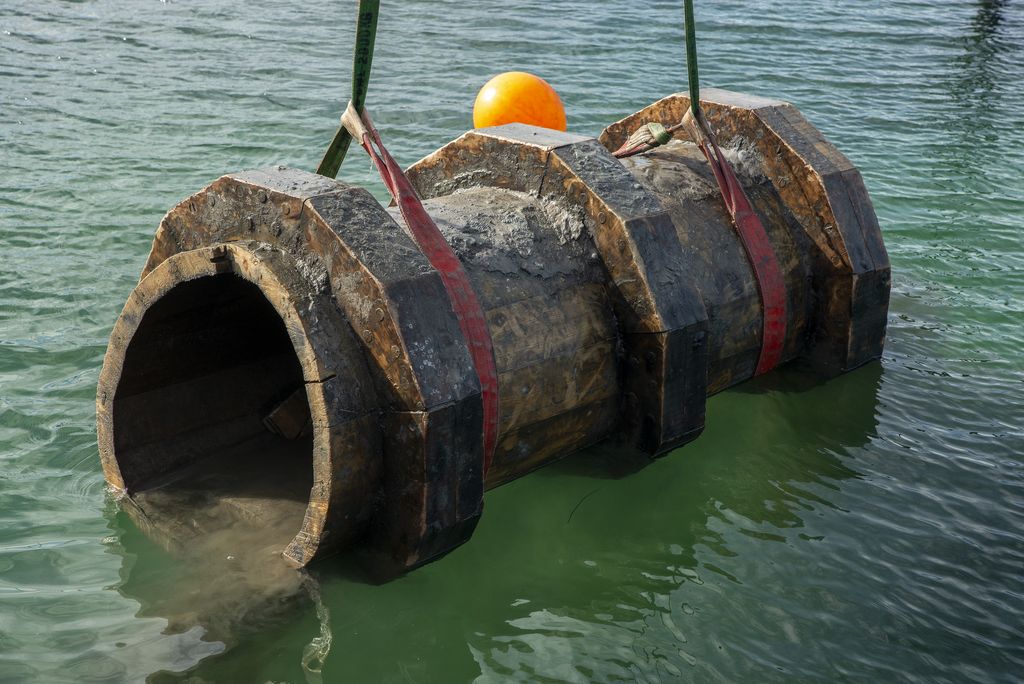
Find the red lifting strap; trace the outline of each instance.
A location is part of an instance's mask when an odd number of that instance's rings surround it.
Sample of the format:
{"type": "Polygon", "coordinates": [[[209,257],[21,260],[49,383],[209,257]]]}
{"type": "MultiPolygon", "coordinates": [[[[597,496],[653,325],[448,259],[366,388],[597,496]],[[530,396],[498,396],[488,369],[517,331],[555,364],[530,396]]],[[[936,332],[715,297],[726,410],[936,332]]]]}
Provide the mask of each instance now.
{"type": "Polygon", "coordinates": [[[483,475],[486,476],[491,464],[496,443],[498,424],[498,379],[491,338],[483,310],[460,261],[424,208],[415,190],[401,168],[384,146],[366,111],[360,116],[355,114],[351,104],[341,120],[370,156],[388,190],[394,199],[413,238],[434,269],[439,273],[468,346],[481,387],[483,416],[483,475]]]}
{"type": "Polygon", "coordinates": [[[688,126],[697,136],[699,146],[710,164],[727,208],[733,219],[742,244],[755,274],[762,304],[763,320],[762,345],[755,375],[763,374],[773,369],[780,360],[786,336],[787,318],[786,288],[783,273],[764,226],[756,214],[746,194],[720,149],[705,122],[703,126],[692,125],[692,117],[688,126]]]}

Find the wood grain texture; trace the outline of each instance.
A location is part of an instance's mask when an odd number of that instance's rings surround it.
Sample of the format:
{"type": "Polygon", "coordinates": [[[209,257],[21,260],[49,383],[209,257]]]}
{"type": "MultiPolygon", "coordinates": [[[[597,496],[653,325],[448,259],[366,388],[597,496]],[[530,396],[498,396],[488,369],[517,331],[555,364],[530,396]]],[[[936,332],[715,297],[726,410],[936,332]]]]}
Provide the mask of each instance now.
{"type": "MultiPolygon", "coordinates": [[[[683,266],[682,254],[669,217],[656,197],[637,184],[625,168],[595,140],[523,125],[471,131],[415,164],[407,171],[418,192],[425,198],[438,198],[427,202],[428,212],[451,197],[481,189],[519,193],[533,198],[565,219],[563,225],[553,227],[562,242],[578,245],[583,253],[597,255],[602,269],[601,277],[620,333],[641,332],[663,336],[663,345],[688,343],[689,349],[671,349],[672,358],[690,358],[688,384],[703,382],[706,353],[693,354],[694,339],[701,345],[708,318],[698,289],[683,266]]],[[[657,455],[699,433],[703,423],[668,425],[668,416],[661,408],[665,396],[684,397],[701,405],[672,413],[702,419],[705,392],[686,392],[682,378],[659,365],[645,382],[645,391],[637,395],[636,410],[621,412],[618,427],[631,443],[657,455]]],[[[628,378],[622,355],[618,371],[628,378]]]]}
{"type": "MultiPolygon", "coordinates": [[[[861,177],[855,166],[789,103],[715,89],[701,90],[702,107],[722,143],[746,147],[760,158],[765,176],[787,212],[793,216],[813,246],[808,250],[797,244],[799,257],[811,260],[810,289],[814,302],[805,336],[809,342],[799,354],[826,375],[852,369],[879,357],[884,343],[890,274],[890,266],[879,225],[861,177]],[[872,283],[870,287],[858,287],[859,282],[872,283]]],[[[616,149],[638,126],[654,121],[668,125],[679,122],[689,105],[689,96],[678,92],[605,128],[599,139],[608,149],[616,149]]],[[[776,252],[786,254],[785,247],[776,243],[776,252]]],[[[712,385],[717,386],[736,380],[726,379],[712,385]]]]}
{"type": "Polygon", "coordinates": [[[325,542],[343,544],[365,526],[380,475],[380,432],[376,429],[377,399],[366,363],[333,300],[323,291],[315,290],[287,254],[264,243],[217,244],[170,255],[148,273],[130,297],[114,328],[98,386],[97,409],[101,459],[108,482],[129,496],[162,486],[168,477],[266,432],[261,419],[266,409],[303,386],[312,420],[312,487],[304,520],[285,555],[301,565],[333,547],[325,542]],[[246,327],[270,316],[282,331],[276,343],[259,326],[247,333],[246,327]],[[343,462],[345,477],[334,477],[343,462]],[[289,376],[289,363],[294,364],[297,374],[289,376]],[[172,331],[185,329],[179,339],[172,331]]]}
{"type": "MultiPolygon", "coordinates": [[[[292,532],[282,543],[284,556],[299,566],[357,542],[378,571],[394,575],[437,558],[469,539],[483,511],[483,492],[603,439],[614,438],[649,455],[661,455],[698,436],[705,423],[706,396],[752,377],[761,345],[762,325],[758,284],[706,163],[693,145],[681,140],[624,161],[610,154],[642,122],[676,123],[690,102],[674,94],[607,128],[599,140],[517,124],[469,132],[413,165],[408,172],[426,210],[456,255],[484,312],[497,364],[499,391],[498,441],[491,469],[484,479],[480,383],[444,284],[391,209],[384,208],[366,190],[279,166],[225,176],[171,209],[160,224],[142,276],[114,327],[97,391],[98,438],[105,478],[128,498],[133,516],[160,537],[180,543],[226,515],[292,532]],[[190,500],[202,507],[202,525],[182,524],[190,500]],[[267,480],[243,467],[249,461],[267,470],[267,480]]],[[[878,358],[884,341],[890,270],[877,220],[858,171],[789,104],[722,91],[705,91],[704,106],[754,205],[784,275],[788,320],[781,360],[808,359],[826,375],[878,358]]]]}

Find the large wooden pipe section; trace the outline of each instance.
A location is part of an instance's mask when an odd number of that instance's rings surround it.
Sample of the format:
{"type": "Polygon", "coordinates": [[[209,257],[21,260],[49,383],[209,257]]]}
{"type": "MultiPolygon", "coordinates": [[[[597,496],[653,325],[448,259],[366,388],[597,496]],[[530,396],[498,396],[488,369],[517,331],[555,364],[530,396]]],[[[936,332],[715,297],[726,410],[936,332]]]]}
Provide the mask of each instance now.
{"type": "MultiPolygon", "coordinates": [[[[97,392],[98,434],[104,473],[141,525],[179,543],[235,519],[267,530],[267,540],[298,566],[356,543],[400,571],[431,560],[468,539],[482,513],[483,492],[601,439],[615,437],[651,455],[660,455],[698,436],[704,425],[706,396],[752,377],[761,345],[761,302],[755,277],[703,157],[691,142],[676,140],[652,152],[620,161],[610,154],[643,122],[676,123],[688,107],[688,98],[675,94],[609,127],[596,139],[520,125],[471,131],[414,165],[408,172],[428,211],[458,256],[485,311],[499,376],[500,414],[498,442],[491,469],[483,476],[481,391],[465,341],[440,277],[404,230],[395,209],[386,209],[365,190],[283,166],[225,176],[172,209],[160,225],[146,267],[113,330],[97,392]]],[[[857,170],[789,104],[714,90],[704,92],[703,106],[765,226],[785,279],[788,316],[782,362],[800,359],[826,376],[878,359],[884,341],[890,268],[875,215],[857,170]]]]}

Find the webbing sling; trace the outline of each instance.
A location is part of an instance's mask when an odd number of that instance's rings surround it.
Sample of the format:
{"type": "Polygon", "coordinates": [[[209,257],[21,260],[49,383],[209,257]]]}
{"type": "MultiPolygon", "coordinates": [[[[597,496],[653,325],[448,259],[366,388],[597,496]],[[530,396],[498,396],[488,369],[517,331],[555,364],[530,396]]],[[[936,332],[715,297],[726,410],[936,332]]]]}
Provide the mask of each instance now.
{"type": "Polygon", "coordinates": [[[684,0],[687,62],[690,100],[690,108],[682,122],[709,162],[727,209],[732,217],[742,244],[755,275],[762,304],[763,331],[761,348],[755,376],[769,371],[778,364],[786,337],[787,313],[785,282],[781,268],[764,226],[755,212],[742,186],[721,151],[700,107],[693,0],[684,0]]]}
{"type": "Polygon", "coordinates": [[[487,474],[493,457],[498,429],[498,385],[496,365],[489,331],[483,310],[460,261],[424,208],[415,190],[401,168],[384,146],[365,109],[359,114],[350,102],[341,120],[343,125],[352,137],[359,141],[371,158],[385,185],[397,204],[409,232],[434,269],[438,271],[467,344],[481,386],[483,421],[483,475],[487,474]]]}
{"type": "Polygon", "coordinates": [[[754,273],[757,283],[762,306],[762,344],[755,374],[760,375],[773,369],[779,362],[786,336],[787,322],[786,286],[782,270],[764,227],[754,210],[743,188],[724,156],[701,113],[699,121],[703,121],[703,126],[695,122],[691,112],[687,112],[684,121],[710,165],[728,211],[732,217],[739,237],[754,273]]]}
{"type": "Polygon", "coordinates": [[[780,360],[786,336],[787,324],[787,308],[784,276],[765,229],[743,188],[721,150],[700,106],[695,31],[692,0],[683,0],[686,29],[686,48],[690,103],[690,107],[682,121],[667,128],[660,123],[650,122],[638,128],[613,155],[619,158],[634,156],[668,143],[675,131],[686,128],[709,162],[726,207],[735,225],[742,245],[754,272],[762,305],[762,343],[755,376],[772,370],[780,360]]]}
{"type": "Polygon", "coordinates": [[[364,107],[372,63],[380,0],[359,0],[353,62],[352,95],[339,127],[317,170],[318,174],[333,178],[337,175],[353,137],[357,139],[370,156],[384,183],[399,208],[408,231],[435,270],[439,273],[469,350],[481,388],[483,420],[483,476],[489,471],[496,443],[499,407],[497,374],[491,339],[482,308],[460,262],[424,208],[414,189],[402,170],[384,146],[364,107]]]}
{"type": "MultiPolygon", "coordinates": [[[[379,12],[379,0],[360,0],[357,12],[357,26],[354,46],[351,101],[357,112],[362,112],[366,98],[373,59],[376,30],[379,12]]],[[[315,173],[333,178],[337,176],[350,144],[351,136],[344,126],[339,126],[315,173]]]]}

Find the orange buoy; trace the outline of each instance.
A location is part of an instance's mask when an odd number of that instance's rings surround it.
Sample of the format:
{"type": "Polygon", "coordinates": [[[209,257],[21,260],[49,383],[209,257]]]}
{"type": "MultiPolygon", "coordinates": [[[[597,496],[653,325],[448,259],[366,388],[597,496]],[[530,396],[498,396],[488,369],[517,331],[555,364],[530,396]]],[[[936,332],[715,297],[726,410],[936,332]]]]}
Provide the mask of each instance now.
{"type": "Polygon", "coordinates": [[[507,72],[495,76],[483,86],[476,98],[473,110],[474,127],[479,128],[514,123],[524,123],[562,131],[566,131],[566,116],[561,100],[556,92],[544,79],[526,72],[507,72]]]}

